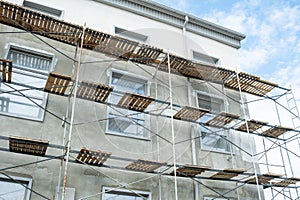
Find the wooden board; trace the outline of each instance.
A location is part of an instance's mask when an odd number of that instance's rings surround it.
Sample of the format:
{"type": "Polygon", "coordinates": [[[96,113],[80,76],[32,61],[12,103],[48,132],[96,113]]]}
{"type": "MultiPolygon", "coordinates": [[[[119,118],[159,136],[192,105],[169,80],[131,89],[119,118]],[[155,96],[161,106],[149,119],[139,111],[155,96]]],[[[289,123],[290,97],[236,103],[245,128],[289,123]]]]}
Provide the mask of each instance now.
{"type": "Polygon", "coordinates": [[[273,187],[274,186],[281,187],[286,187],[292,184],[295,184],[300,181],[300,178],[290,177],[292,178],[289,178],[282,180],[278,182],[272,182],[273,187]]]}
{"type": "Polygon", "coordinates": [[[242,91],[245,92],[259,96],[263,96],[265,95],[273,89],[279,85],[263,80],[262,81],[259,77],[248,74],[241,72],[238,74],[239,80],[239,82],[237,77],[238,76],[235,76],[231,79],[225,82],[225,87],[231,88],[232,89],[239,90],[239,83],[242,91]]]}
{"type": "Polygon", "coordinates": [[[282,180],[278,182],[274,182],[270,183],[274,186],[281,187],[286,187],[292,184],[295,184],[297,181],[289,179],[284,179],[286,180],[282,180]]]}
{"type": "Polygon", "coordinates": [[[101,52],[107,47],[111,37],[111,35],[94,30],[93,29],[87,28],[85,31],[83,47],[89,49],[101,52]]]}
{"type": "Polygon", "coordinates": [[[108,38],[107,45],[102,49],[103,53],[108,54],[106,55],[111,56],[127,60],[132,56],[132,54],[138,45],[138,42],[133,41],[122,38],[116,36],[112,36],[108,38]]]}
{"type": "Polygon", "coordinates": [[[227,168],[229,169],[224,169],[224,170],[215,174],[210,177],[210,178],[223,179],[230,179],[237,176],[242,173],[246,171],[245,169],[237,169],[227,168]]]}
{"type": "Polygon", "coordinates": [[[166,163],[164,163],[152,161],[140,159],[138,159],[138,160],[131,163],[126,166],[125,168],[130,170],[146,172],[152,172],[157,169],[161,167],[162,166],[166,165],[166,163]]]}
{"type": "Polygon", "coordinates": [[[101,166],[106,162],[106,160],[110,157],[111,153],[105,152],[98,150],[97,151],[93,150],[89,150],[85,148],[82,148],[80,152],[77,157],[76,161],[79,162],[79,161],[90,165],[101,166]]]}
{"type": "Polygon", "coordinates": [[[48,77],[44,91],[51,93],[52,93],[60,95],[64,95],[66,90],[69,86],[70,80],[71,82],[71,77],[69,76],[59,74],[54,72],[50,72],[49,77],[48,77]]]}
{"type": "MultiPolygon", "coordinates": [[[[262,175],[257,177],[258,181],[258,184],[270,184],[270,182],[272,179],[281,177],[282,175],[271,173],[264,173],[266,174],[262,174],[262,175]]],[[[251,177],[247,179],[244,181],[251,184],[256,184],[256,177],[251,177]]]]}
{"type": "Polygon", "coordinates": [[[80,83],[80,84],[77,91],[77,97],[80,98],[89,100],[101,103],[107,102],[106,101],[110,93],[113,89],[113,87],[104,85],[102,84],[90,82],[86,82],[84,81],[80,83]]]}
{"type": "Polygon", "coordinates": [[[289,131],[293,129],[289,128],[288,128],[280,126],[274,126],[276,127],[272,127],[261,133],[262,135],[267,136],[273,137],[277,138],[278,137],[284,133],[289,131]]]}
{"type": "MultiPolygon", "coordinates": [[[[247,121],[249,133],[250,131],[251,133],[254,132],[264,126],[268,124],[269,123],[255,120],[251,119],[253,120],[247,121]]],[[[238,127],[237,130],[247,132],[247,130],[246,121],[245,123],[238,127]]]]}
{"type": "Polygon", "coordinates": [[[173,117],[174,119],[190,121],[196,121],[204,115],[210,111],[205,109],[193,107],[187,106],[185,106],[176,113],[173,117]]]}
{"type": "Polygon", "coordinates": [[[143,45],[140,47],[138,47],[138,49],[136,53],[132,54],[132,58],[133,57],[131,60],[138,63],[145,64],[152,64],[156,62],[156,61],[163,51],[162,49],[155,48],[147,45],[143,45]]]}
{"type": "Polygon", "coordinates": [[[239,117],[240,116],[230,113],[225,112],[221,112],[213,118],[207,122],[205,124],[209,126],[218,127],[222,127],[226,125],[235,119],[238,119],[239,117]]]}
{"type": "Polygon", "coordinates": [[[150,104],[154,99],[152,97],[141,95],[130,93],[125,93],[119,101],[117,105],[123,108],[130,109],[128,110],[140,111],[144,111],[150,104]]]}
{"type": "MultiPolygon", "coordinates": [[[[211,167],[205,166],[189,165],[184,165],[182,166],[177,168],[176,171],[177,176],[189,177],[193,177],[200,174],[204,172],[211,167]]],[[[174,171],[170,173],[172,174],[170,175],[174,175],[174,171]]]]}
{"type": "Polygon", "coordinates": [[[12,62],[11,60],[1,59],[0,60],[0,71],[2,75],[1,76],[1,81],[10,83],[12,78],[12,62]]]}
{"type": "MultiPolygon", "coordinates": [[[[186,59],[175,55],[169,54],[170,66],[170,72],[176,74],[180,74],[185,75],[185,68],[191,68],[193,65],[194,64],[190,61],[186,59]]],[[[161,61],[159,67],[160,70],[168,72],[169,71],[168,62],[168,56],[166,53],[165,56],[161,61]]]]}
{"type": "Polygon", "coordinates": [[[49,142],[47,141],[31,139],[20,137],[14,136],[10,136],[9,139],[9,150],[13,152],[21,153],[26,154],[40,156],[44,156],[46,152],[48,145],[49,142]]]}

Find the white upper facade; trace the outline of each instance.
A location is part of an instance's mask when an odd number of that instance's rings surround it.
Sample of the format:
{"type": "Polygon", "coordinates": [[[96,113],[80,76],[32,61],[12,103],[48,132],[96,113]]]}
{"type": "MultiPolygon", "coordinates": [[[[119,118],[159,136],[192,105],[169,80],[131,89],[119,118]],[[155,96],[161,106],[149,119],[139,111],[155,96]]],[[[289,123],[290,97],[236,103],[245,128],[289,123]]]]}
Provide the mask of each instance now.
{"type": "Polygon", "coordinates": [[[234,70],[240,66],[237,50],[240,48],[240,43],[245,37],[245,35],[198,18],[189,14],[181,12],[148,0],[66,0],[62,1],[58,0],[41,1],[37,0],[9,0],[17,4],[32,7],[45,13],[59,15],[57,17],[65,21],[81,25],[87,24],[86,26],[106,33],[119,35],[125,37],[160,48],[162,48],[180,56],[198,60],[200,52],[200,60],[204,56],[217,65],[234,70]],[[129,30],[124,35],[119,32],[125,30],[129,30]]]}

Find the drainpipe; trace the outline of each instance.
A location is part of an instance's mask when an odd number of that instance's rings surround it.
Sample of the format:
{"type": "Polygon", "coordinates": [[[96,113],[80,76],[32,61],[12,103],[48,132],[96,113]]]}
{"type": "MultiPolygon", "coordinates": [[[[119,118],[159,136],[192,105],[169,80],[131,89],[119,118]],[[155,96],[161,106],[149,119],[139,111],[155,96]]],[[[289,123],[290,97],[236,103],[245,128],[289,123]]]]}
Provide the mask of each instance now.
{"type": "Polygon", "coordinates": [[[184,34],[186,31],[186,27],[189,21],[189,17],[187,16],[185,16],[185,21],[183,25],[183,30],[184,34]]]}
{"type": "Polygon", "coordinates": [[[185,47],[184,52],[185,56],[188,57],[188,47],[186,33],[186,28],[189,21],[189,17],[187,16],[185,16],[185,20],[182,28],[182,31],[184,39],[184,49],[185,47]]]}

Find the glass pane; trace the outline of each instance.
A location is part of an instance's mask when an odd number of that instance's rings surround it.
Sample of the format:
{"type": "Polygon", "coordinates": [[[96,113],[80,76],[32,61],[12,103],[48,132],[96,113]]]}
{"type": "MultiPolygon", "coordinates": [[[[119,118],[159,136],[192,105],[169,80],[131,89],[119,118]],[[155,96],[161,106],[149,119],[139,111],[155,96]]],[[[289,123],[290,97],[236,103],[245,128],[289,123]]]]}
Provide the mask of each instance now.
{"type": "Polygon", "coordinates": [[[20,67],[29,68],[41,71],[46,71],[46,72],[50,71],[51,64],[52,60],[52,57],[48,57],[37,54],[30,51],[22,50],[24,49],[19,49],[12,47],[9,52],[7,58],[13,61],[13,64],[18,66],[20,67]]]}
{"type": "Polygon", "coordinates": [[[112,79],[111,84],[115,89],[126,92],[130,92],[139,94],[143,94],[142,95],[146,93],[146,81],[132,77],[129,77],[121,74],[115,73],[112,74],[112,79]]]}
{"type": "Polygon", "coordinates": [[[230,152],[230,146],[229,142],[222,137],[213,134],[205,133],[202,132],[201,135],[201,140],[202,148],[207,150],[216,151],[226,152],[230,152]]]}
{"type": "MultiPolygon", "coordinates": [[[[6,94],[5,97],[1,96],[0,99],[0,111],[6,113],[14,115],[32,118],[40,118],[42,113],[41,108],[40,108],[31,101],[23,96],[19,96],[11,94],[6,94]]],[[[43,105],[43,101],[42,100],[32,99],[34,102],[41,106],[43,105]]]]}
{"type": "MultiPolygon", "coordinates": [[[[0,199],[20,200],[24,200],[25,198],[26,192],[26,188],[24,187],[20,184],[15,183],[11,182],[4,181],[0,181],[0,199]]],[[[29,184],[23,183],[24,184],[27,186],[29,184]]]]}
{"type": "Polygon", "coordinates": [[[218,113],[224,110],[224,101],[221,99],[204,94],[200,93],[197,94],[198,100],[198,106],[201,108],[203,108],[215,113],[218,113]]]}
{"type": "MultiPolygon", "coordinates": [[[[143,127],[145,124],[144,119],[144,115],[145,114],[125,109],[117,108],[109,108],[109,117],[114,119],[109,119],[108,124],[108,130],[121,133],[135,136],[140,137],[145,137],[143,127]],[[121,117],[125,115],[128,117],[121,117]]],[[[124,92],[129,92],[142,95],[146,94],[146,87],[147,89],[146,81],[132,77],[127,76],[117,73],[113,73],[112,76],[111,84],[116,90],[124,92]]],[[[121,94],[111,94],[109,101],[110,103],[117,104],[123,95],[121,94]]]]}
{"type": "Polygon", "coordinates": [[[138,193],[132,193],[120,191],[112,191],[107,193],[106,192],[103,196],[103,199],[106,200],[145,200],[149,199],[147,194],[141,194],[137,192],[138,193]]]}
{"type": "Polygon", "coordinates": [[[111,118],[109,121],[109,130],[116,132],[133,135],[141,137],[144,137],[144,133],[143,128],[144,124],[144,120],[140,120],[135,118],[132,118],[120,117],[120,115],[115,115],[111,114],[110,113],[109,118],[111,118]]]}

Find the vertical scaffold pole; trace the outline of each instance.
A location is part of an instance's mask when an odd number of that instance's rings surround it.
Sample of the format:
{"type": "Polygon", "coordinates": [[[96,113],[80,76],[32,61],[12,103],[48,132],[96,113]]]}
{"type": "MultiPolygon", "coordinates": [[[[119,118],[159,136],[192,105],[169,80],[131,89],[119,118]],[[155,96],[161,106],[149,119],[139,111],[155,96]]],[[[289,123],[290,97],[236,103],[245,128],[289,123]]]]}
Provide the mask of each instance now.
{"type": "MultiPolygon", "coordinates": [[[[236,78],[237,76],[238,85],[241,101],[243,111],[246,127],[247,132],[248,136],[249,137],[250,137],[249,126],[248,127],[248,122],[246,118],[246,114],[245,105],[242,93],[241,86],[240,82],[239,75],[238,71],[236,69],[236,78]]],[[[259,185],[256,166],[254,160],[254,151],[252,143],[250,143],[250,147],[252,162],[254,170],[256,183],[258,194],[258,199],[261,200],[261,197],[259,185]]]]}
{"type": "MultiPolygon", "coordinates": [[[[175,144],[175,139],[174,126],[174,122],[173,115],[171,115],[171,125],[172,139],[172,143],[173,159],[174,177],[175,196],[175,200],[178,200],[177,185],[177,179],[176,162],[176,154],[175,149],[176,151],[175,144]]],[[[168,62],[168,71],[169,83],[170,101],[170,109],[173,110],[173,106],[172,89],[171,72],[170,57],[169,52],[169,50],[167,54],[168,62]]]]}
{"type": "MultiPolygon", "coordinates": [[[[62,145],[65,145],[66,136],[67,132],[67,127],[66,123],[68,119],[69,115],[70,108],[71,104],[71,93],[68,97],[68,101],[67,108],[64,120],[62,126],[64,127],[63,136],[63,140],[62,145]]],[[[58,178],[58,184],[56,194],[57,199],[59,199],[59,195],[61,188],[60,189],[61,185],[62,172],[63,164],[63,158],[61,161],[59,173],[58,178]]],[[[75,61],[77,57],[78,47],[78,45],[76,45],[76,47],[74,55],[73,67],[72,71],[72,75],[75,75],[75,61]]],[[[65,150],[63,148],[62,152],[64,153],[65,150]]]]}
{"type": "Polygon", "coordinates": [[[63,182],[62,199],[63,200],[65,199],[66,186],[67,178],[68,165],[69,161],[71,144],[72,134],[74,120],[75,110],[76,101],[76,97],[78,86],[80,70],[81,62],[81,58],[83,46],[85,31],[86,24],[84,24],[83,31],[81,36],[81,40],[80,51],[78,61],[77,70],[75,78],[75,83],[73,97],[72,108],[70,122],[70,126],[69,135],[67,143],[66,156],[65,166],[63,182]]]}

